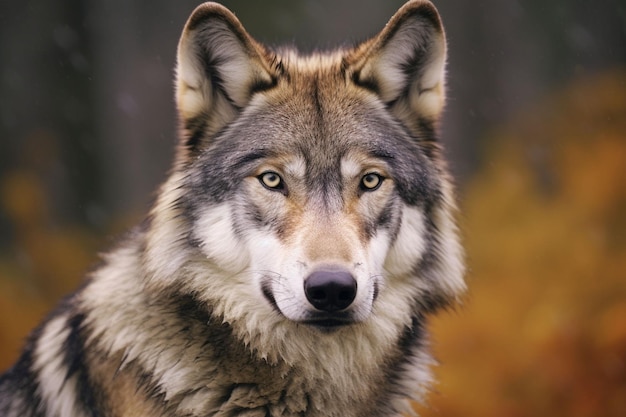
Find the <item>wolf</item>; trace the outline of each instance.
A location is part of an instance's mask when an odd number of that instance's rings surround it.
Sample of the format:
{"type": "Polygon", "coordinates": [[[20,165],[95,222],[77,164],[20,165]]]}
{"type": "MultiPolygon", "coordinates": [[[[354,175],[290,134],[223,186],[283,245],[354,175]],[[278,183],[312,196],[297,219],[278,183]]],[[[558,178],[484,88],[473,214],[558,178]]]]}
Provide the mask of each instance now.
{"type": "Polygon", "coordinates": [[[292,48],[270,48],[254,40],[231,11],[213,2],[198,6],[186,23],[177,51],[176,100],[181,130],[172,168],[145,220],[109,251],[76,292],[68,297],[32,332],[19,359],[0,379],[0,415],[7,417],[191,417],[289,417],[388,417],[411,411],[410,400],[423,400],[432,381],[427,324],[428,316],[461,300],[465,291],[463,252],[457,230],[453,187],[438,137],[439,122],[444,105],[446,42],[440,17],[430,1],[414,0],[403,5],[378,35],[354,46],[303,54],[292,48]]]}

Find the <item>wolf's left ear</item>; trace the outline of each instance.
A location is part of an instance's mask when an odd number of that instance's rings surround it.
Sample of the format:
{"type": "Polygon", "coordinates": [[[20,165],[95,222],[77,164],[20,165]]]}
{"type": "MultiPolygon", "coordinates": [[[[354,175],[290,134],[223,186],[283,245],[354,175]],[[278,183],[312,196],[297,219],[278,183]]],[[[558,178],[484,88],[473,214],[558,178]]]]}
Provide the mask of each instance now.
{"type": "Polygon", "coordinates": [[[414,0],[405,4],[391,19],[380,34],[357,49],[356,59],[351,65],[353,82],[370,89],[377,93],[399,118],[413,128],[419,120],[436,121],[443,110],[445,99],[445,72],[446,48],[445,35],[438,12],[430,2],[423,0],[414,0]]]}
{"type": "Polygon", "coordinates": [[[177,55],[176,100],[183,131],[184,147],[191,148],[198,146],[203,136],[210,136],[235,118],[241,109],[247,105],[255,91],[271,87],[275,82],[275,75],[271,67],[269,53],[247,33],[237,18],[226,8],[216,3],[204,3],[196,8],[188,20],[180,40],[177,55]]]}

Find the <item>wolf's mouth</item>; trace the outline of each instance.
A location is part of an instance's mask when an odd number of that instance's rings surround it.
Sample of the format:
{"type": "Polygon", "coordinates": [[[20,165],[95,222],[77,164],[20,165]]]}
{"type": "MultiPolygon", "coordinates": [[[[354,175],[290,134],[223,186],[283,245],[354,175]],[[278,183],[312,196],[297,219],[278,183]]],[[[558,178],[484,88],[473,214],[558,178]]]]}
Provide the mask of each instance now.
{"type": "Polygon", "coordinates": [[[307,320],[300,322],[302,323],[319,329],[325,331],[332,331],[342,327],[347,326],[354,323],[350,320],[331,318],[326,318],[324,319],[319,319],[307,320]]]}
{"type": "Polygon", "coordinates": [[[299,322],[301,323],[325,331],[331,331],[354,324],[355,321],[350,313],[346,312],[338,312],[331,315],[329,314],[314,314],[299,322]]]}

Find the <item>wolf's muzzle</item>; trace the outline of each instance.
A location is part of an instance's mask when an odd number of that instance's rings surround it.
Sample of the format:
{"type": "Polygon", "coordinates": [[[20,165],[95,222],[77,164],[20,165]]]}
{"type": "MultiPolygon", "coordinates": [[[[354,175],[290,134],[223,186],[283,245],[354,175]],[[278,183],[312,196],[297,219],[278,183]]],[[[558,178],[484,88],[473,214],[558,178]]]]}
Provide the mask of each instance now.
{"type": "Polygon", "coordinates": [[[308,276],[304,283],[304,287],[306,298],[316,309],[326,312],[334,312],[343,310],[350,306],[356,297],[357,289],[357,282],[349,271],[328,268],[315,271],[308,276]]]}

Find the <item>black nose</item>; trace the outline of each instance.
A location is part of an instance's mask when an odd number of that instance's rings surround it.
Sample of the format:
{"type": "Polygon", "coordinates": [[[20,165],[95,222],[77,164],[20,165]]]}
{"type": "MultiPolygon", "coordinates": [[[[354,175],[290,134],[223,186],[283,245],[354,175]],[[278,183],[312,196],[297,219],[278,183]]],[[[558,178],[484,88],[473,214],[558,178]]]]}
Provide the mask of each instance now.
{"type": "Polygon", "coordinates": [[[332,312],[342,310],[346,308],[354,301],[357,291],[357,282],[349,272],[340,270],[319,270],[310,274],[305,281],[304,286],[305,294],[308,300],[316,309],[328,312],[332,312]]]}

